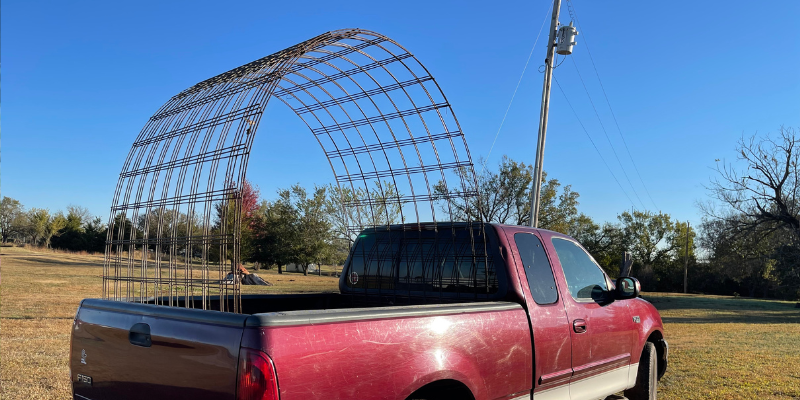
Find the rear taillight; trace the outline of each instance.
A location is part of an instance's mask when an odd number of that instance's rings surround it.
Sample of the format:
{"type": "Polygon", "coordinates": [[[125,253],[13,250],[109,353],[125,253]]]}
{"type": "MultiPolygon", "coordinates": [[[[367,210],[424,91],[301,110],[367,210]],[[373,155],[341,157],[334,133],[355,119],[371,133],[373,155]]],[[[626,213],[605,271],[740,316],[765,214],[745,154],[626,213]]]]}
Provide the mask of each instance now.
{"type": "Polygon", "coordinates": [[[238,375],[237,400],[279,400],[277,381],[273,363],[267,355],[257,350],[241,348],[238,375]]]}

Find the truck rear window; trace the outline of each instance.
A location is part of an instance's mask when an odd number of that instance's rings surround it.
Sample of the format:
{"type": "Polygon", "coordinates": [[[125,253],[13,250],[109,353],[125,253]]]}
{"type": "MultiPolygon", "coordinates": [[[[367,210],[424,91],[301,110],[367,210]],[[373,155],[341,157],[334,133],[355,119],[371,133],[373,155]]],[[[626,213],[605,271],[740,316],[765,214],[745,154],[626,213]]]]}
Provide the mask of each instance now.
{"type": "Polygon", "coordinates": [[[496,246],[490,244],[494,238],[494,228],[479,226],[441,227],[437,230],[369,229],[361,233],[355,242],[345,273],[345,290],[349,292],[381,293],[419,297],[428,296],[466,298],[487,298],[498,293],[499,288],[495,255],[493,250],[496,246]]]}

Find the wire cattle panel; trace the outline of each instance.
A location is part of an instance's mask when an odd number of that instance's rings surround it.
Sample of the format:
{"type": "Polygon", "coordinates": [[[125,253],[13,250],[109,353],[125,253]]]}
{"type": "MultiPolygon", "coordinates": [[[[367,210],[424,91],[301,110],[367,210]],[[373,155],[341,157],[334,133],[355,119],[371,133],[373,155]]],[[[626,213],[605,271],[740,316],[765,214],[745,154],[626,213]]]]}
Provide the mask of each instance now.
{"type": "MultiPolygon", "coordinates": [[[[342,212],[347,232],[340,233],[352,240],[364,229],[406,223],[406,228],[438,221],[467,220],[476,185],[472,162],[463,133],[449,103],[433,77],[411,53],[388,37],[361,29],[331,31],[199,83],[170,98],[149,120],[133,144],[121,172],[111,209],[104,267],[103,296],[108,299],[177,305],[180,300],[188,307],[208,309],[211,296],[220,296],[220,311],[241,312],[239,281],[226,278],[240,259],[241,203],[246,170],[254,137],[267,103],[274,97],[292,109],[308,127],[328,160],[338,188],[331,196],[341,196],[342,212]]],[[[474,243],[467,249],[486,244],[474,243]]]]}

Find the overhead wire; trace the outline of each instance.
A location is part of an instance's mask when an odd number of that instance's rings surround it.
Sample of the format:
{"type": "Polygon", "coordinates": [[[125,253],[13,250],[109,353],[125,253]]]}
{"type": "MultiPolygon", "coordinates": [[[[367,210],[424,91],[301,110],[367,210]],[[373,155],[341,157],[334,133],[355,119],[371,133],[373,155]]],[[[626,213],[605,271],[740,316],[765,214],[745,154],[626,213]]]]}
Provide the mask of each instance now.
{"type": "Polygon", "coordinates": [[[575,63],[574,57],[570,57],[587,96],[597,118],[600,124],[601,128],[622,171],[625,178],[633,191],[635,196],[644,209],[648,208],[644,204],[639,196],[626,171],[624,166],[623,166],[614,146],[608,134],[597,109],[593,101],[586,85],[581,75],[576,62],[575,63]]]}
{"type": "Polygon", "coordinates": [[[508,114],[513,103],[514,99],[522,81],[532,56],[535,49],[544,26],[553,7],[554,2],[552,0],[543,20],[538,33],[525,64],[520,77],[511,98],[500,125],[494,138],[493,142],[487,155],[483,162],[481,173],[481,176],[486,169],[486,165],[498,138],[508,114]]]}
{"type": "Polygon", "coordinates": [[[618,131],[630,160],[639,179],[648,197],[658,211],[659,208],[650,193],[633,158],[616,117],[605,89],[595,64],[588,45],[588,42],[585,37],[585,33],[582,28],[571,0],[567,0],[568,10],[571,19],[575,21],[578,27],[583,34],[583,42],[604,96],[618,131]]]}
{"type": "Polygon", "coordinates": [[[595,143],[592,138],[588,131],[580,119],[577,113],[572,105],[563,89],[560,85],[558,81],[554,75],[553,79],[573,113],[575,117],[578,122],[592,145],[609,172],[610,173],[622,192],[628,199],[635,209],[636,204],[628,194],[612,170],[595,143]]]}

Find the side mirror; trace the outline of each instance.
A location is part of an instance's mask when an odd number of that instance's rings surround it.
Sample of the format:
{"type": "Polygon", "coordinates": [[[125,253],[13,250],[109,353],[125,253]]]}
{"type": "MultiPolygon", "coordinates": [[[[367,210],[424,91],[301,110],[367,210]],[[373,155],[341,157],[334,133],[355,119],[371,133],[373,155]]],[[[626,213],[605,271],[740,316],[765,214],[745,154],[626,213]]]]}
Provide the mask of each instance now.
{"type": "Polygon", "coordinates": [[[638,297],[641,291],[641,285],[639,281],[635,278],[631,277],[619,277],[616,282],[616,297],[619,299],[628,299],[638,297]]]}

